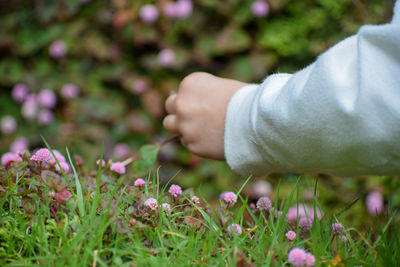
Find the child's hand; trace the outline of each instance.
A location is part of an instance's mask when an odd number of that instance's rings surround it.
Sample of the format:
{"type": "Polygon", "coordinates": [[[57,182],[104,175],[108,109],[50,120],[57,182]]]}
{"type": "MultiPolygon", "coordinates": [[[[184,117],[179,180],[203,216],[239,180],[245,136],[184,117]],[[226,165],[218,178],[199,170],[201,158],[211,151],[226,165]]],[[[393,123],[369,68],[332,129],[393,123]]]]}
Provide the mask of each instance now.
{"type": "Polygon", "coordinates": [[[164,127],[169,131],[180,135],[182,143],[193,153],[200,156],[220,160],[224,160],[224,137],[225,115],[229,101],[235,92],[246,84],[242,82],[217,77],[207,73],[199,73],[193,73],[184,78],[180,84],[178,93],[170,96],[165,103],[166,109],[169,114],[163,121],[164,127]]]}

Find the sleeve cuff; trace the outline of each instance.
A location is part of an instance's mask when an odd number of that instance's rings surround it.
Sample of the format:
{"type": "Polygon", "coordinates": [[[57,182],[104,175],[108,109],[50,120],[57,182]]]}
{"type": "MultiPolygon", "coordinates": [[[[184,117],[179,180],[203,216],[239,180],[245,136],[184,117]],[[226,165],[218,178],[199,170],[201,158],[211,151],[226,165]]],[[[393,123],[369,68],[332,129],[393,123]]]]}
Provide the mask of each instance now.
{"type": "Polygon", "coordinates": [[[232,96],[227,109],[225,125],[224,148],[225,157],[228,164],[233,170],[243,176],[253,175],[258,176],[265,175],[274,171],[274,159],[264,152],[269,148],[263,147],[262,142],[257,141],[257,135],[255,123],[258,110],[257,106],[260,100],[263,90],[279,91],[287,81],[291,75],[287,74],[277,74],[269,76],[262,84],[252,84],[242,87],[232,96]]]}

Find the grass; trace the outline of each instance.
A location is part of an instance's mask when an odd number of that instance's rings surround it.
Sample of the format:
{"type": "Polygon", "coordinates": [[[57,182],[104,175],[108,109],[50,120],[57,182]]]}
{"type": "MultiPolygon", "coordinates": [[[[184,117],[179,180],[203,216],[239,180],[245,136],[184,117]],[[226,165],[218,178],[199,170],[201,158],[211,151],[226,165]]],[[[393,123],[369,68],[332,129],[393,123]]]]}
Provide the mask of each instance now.
{"type": "MultiPolygon", "coordinates": [[[[317,266],[396,266],[400,257],[400,248],[398,218],[393,210],[388,217],[376,217],[375,232],[363,229],[345,228],[346,243],[331,233],[331,223],[339,221],[342,215],[351,211],[355,201],[334,216],[324,215],[320,221],[315,217],[312,228],[303,232],[297,224],[291,226],[286,220],[286,214],[293,203],[302,203],[299,192],[302,184],[298,177],[288,198],[280,199],[278,186],[273,209],[283,211],[282,215],[275,218],[272,213],[256,211],[249,206],[248,199],[239,194],[244,185],[238,191],[238,203],[232,208],[226,208],[223,204],[214,206],[202,200],[200,205],[191,202],[192,191],[188,190],[178,199],[170,198],[166,186],[160,186],[157,170],[147,176],[146,186],[142,189],[132,188],[131,178],[117,175],[99,166],[97,172],[72,165],[72,159],[67,151],[69,161],[73,170],[72,174],[59,174],[59,183],[73,191],[70,198],[61,203],[55,202],[53,194],[60,185],[41,180],[36,168],[25,155],[24,162],[14,164],[10,169],[1,168],[0,231],[0,266],[165,266],[169,265],[184,266],[289,266],[287,255],[290,248],[299,247],[315,255],[317,266]],[[172,213],[164,212],[162,208],[153,212],[142,204],[147,197],[155,197],[159,202],[168,201],[172,207],[172,213]],[[227,226],[235,222],[242,226],[243,233],[239,235],[228,233],[227,226]],[[297,233],[296,240],[290,241],[284,235],[290,229],[297,233]],[[189,220],[196,220],[192,225],[189,220]]],[[[313,209],[321,208],[316,197],[314,196],[313,209]]]]}

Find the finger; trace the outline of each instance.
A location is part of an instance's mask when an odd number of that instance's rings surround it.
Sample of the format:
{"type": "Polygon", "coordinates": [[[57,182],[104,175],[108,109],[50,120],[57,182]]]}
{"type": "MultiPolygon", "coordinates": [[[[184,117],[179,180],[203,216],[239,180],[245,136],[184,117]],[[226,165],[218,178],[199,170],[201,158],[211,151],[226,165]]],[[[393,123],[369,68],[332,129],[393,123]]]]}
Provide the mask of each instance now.
{"type": "Polygon", "coordinates": [[[179,134],[177,122],[176,116],[174,115],[169,115],[165,117],[163,121],[163,126],[164,124],[165,129],[172,133],[179,134]]]}
{"type": "Polygon", "coordinates": [[[169,96],[166,101],[165,104],[166,111],[170,114],[175,114],[176,112],[176,96],[178,95],[174,94],[170,96],[169,96]]]}

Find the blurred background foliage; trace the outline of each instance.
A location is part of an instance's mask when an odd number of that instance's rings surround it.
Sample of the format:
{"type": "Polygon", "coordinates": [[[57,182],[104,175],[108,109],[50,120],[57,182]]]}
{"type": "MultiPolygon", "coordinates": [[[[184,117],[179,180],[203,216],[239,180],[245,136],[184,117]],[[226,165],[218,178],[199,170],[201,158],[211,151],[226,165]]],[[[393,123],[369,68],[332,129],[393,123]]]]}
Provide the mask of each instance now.
{"type": "MultiPolygon", "coordinates": [[[[191,4],[184,15],[171,14],[166,6],[176,3],[171,0],[148,1],[144,0],[44,0],[27,1],[21,0],[6,1],[0,0],[0,118],[2,122],[0,149],[1,153],[26,145],[31,149],[43,146],[40,134],[53,146],[61,150],[66,146],[92,166],[100,154],[101,144],[105,144],[105,159],[122,160],[135,155],[143,144],[163,141],[171,136],[163,129],[161,122],[164,115],[163,101],[170,93],[177,90],[183,76],[195,71],[205,71],[221,76],[249,82],[259,82],[269,74],[277,72],[294,72],[312,62],[318,55],[337,42],[355,33],[362,24],[376,24],[388,22],[392,15],[393,1],[373,0],[268,0],[258,10],[253,0],[178,0],[191,4]],[[153,9],[145,13],[142,9],[144,5],[152,5],[153,9]],[[18,97],[18,89],[20,94],[27,90],[26,95],[18,97]]],[[[195,187],[206,197],[216,196],[220,191],[240,187],[244,180],[234,176],[225,163],[202,160],[192,155],[176,141],[163,147],[159,155],[161,177],[168,179],[178,173],[175,181],[186,187],[195,187]]],[[[323,176],[320,180],[323,203],[348,203],[372,189],[381,191],[397,206],[400,200],[395,188],[400,188],[398,180],[391,177],[371,178],[339,178],[323,176]]],[[[282,186],[282,194],[291,190],[296,175],[286,174],[282,186]]],[[[315,180],[311,175],[308,181],[311,189],[315,180]]],[[[279,179],[268,179],[275,186],[279,179]]],[[[255,194],[250,186],[246,193],[255,194]]]]}

